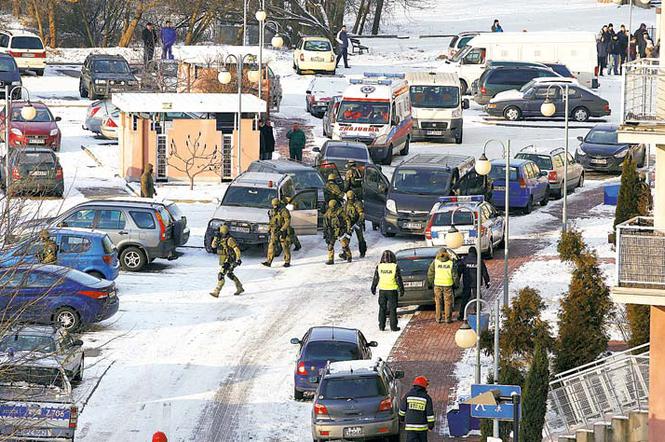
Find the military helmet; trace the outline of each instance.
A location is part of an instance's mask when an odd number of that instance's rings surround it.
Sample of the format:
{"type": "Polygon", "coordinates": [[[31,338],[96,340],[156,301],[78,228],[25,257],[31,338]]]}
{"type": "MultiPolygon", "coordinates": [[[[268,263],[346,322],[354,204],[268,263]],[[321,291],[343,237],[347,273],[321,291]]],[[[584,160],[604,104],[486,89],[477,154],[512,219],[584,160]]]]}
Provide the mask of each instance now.
{"type": "Polygon", "coordinates": [[[49,234],[47,230],[46,229],[42,229],[39,235],[42,240],[50,239],[49,238],[49,234]]]}
{"type": "Polygon", "coordinates": [[[336,175],[332,173],[331,172],[328,176],[327,180],[330,181],[334,181],[336,179],[336,175]]]}
{"type": "Polygon", "coordinates": [[[335,208],[337,205],[337,201],[333,199],[334,200],[330,200],[328,204],[329,208],[335,208]]]}
{"type": "Polygon", "coordinates": [[[646,173],[642,171],[639,174],[639,179],[643,181],[646,181],[646,173]]]}
{"type": "Polygon", "coordinates": [[[347,165],[350,166],[355,166],[356,164],[355,160],[351,159],[347,160],[347,165]]]}
{"type": "Polygon", "coordinates": [[[276,208],[277,207],[280,205],[280,200],[277,198],[273,198],[271,202],[272,207],[276,208]]]}
{"type": "Polygon", "coordinates": [[[347,199],[352,200],[355,198],[355,195],[353,191],[352,190],[348,190],[346,193],[346,195],[347,199]]]}
{"type": "Polygon", "coordinates": [[[226,225],[221,225],[219,228],[219,232],[224,235],[227,235],[229,232],[229,227],[226,225]]]}

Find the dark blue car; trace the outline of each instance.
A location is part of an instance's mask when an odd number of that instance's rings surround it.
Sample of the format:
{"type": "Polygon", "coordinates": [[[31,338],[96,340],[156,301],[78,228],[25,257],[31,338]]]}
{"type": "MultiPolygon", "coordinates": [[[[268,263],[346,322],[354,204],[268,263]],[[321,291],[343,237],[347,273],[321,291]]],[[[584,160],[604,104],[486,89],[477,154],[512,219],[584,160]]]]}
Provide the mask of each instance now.
{"type": "MultiPolygon", "coordinates": [[[[48,230],[51,237],[58,246],[58,255],[57,264],[84,272],[101,279],[114,280],[118,277],[120,266],[117,251],[115,247],[107,234],[103,232],[71,228],[54,228],[48,230]]],[[[0,267],[13,266],[19,264],[37,264],[37,255],[41,248],[39,241],[34,239],[30,239],[21,242],[0,254],[0,267]]]]}
{"type": "Polygon", "coordinates": [[[367,359],[371,359],[372,355],[370,347],[375,347],[379,345],[374,341],[367,342],[362,332],[356,329],[324,326],[310,328],[301,339],[292,338],[290,342],[300,346],[294,374],[294,399],[302,400],[305,392],[315,392],[318,386],[320,370],[324,368],[328,362],[367,359]]]}
{"type": "MultiPolygon", "coordinates": [[[[548,203],[550,195],[550,188],[546,171],[541,171],[534,161],[523,159],[511,159],[509,164],[510,170],[509,200],[510,208],[521,208],[525,214],[531,213],[534,203],[540,203],[543,207],[548,203]]],[[[505,160],[501,159],[491,161],[492,167],[490,173],[493,185],[492,196],[491,202],[497,207],[503,208],[505,205],[505,160]]]]}
{"type": "Polygon", "coordinates": [[[12,91],[11,98],[14,100],[20,100],[22,95],[21,93],[22,89],[19,87],[22,83],[19,69],[13,56],[8,54],[0,53],[0,84],[3,84],[0,88],[0,98],[5,99],[5,93],[6,91],[4,85],[8,85],[12,91]]]}
{"type": "Polygon", "coordinates": [[[53,265],[22,265],[0,269],[0,310],[11,320],[59,325],[69,331],[73,331],[84,325],[101,321],[113,316],[118,310],[119,303],[114,282],[97,278],[74,269],[53,265]]]}
{"type": "Polygon", "coordinates": [[[641,143],[637,144],[619,143],[618,138],[618,125],[614,124],[598,124],[591,129],[585,137],[577,137],[581,143],[575,154],[576,161],[580,163],[585,170],[604,172],[621,172],[624,159],[629,155],[636,161],[638,167],[643,167],[646,161],[646,145],[641,143]]]}

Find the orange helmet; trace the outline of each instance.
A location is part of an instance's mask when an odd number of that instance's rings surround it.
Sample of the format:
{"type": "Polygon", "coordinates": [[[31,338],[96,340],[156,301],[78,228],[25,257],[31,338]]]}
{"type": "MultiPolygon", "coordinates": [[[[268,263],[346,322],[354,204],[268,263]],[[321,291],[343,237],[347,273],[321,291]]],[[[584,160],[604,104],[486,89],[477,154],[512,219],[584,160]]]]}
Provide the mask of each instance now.
{"type": "Polygon", "coordinates": [[[419,386],[423,388],[427,388],[429,384],[429,382],[427,378],[423,376],[419,376],[414,379],[413,384],[415,386],[419,386]]]}

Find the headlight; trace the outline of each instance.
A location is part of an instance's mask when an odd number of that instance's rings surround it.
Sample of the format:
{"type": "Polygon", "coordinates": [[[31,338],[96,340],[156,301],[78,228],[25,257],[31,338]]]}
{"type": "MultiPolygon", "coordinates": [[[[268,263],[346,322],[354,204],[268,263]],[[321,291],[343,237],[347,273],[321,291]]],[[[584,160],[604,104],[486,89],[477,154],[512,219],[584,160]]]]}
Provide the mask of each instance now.
{"type": "Polygon", "coordinates": [[[225,221],[219,220],[211,220],[209,224],[209,228],[215,230],[216,232],[219,228],[224,222],[225,221]]]}
{"type": "Polygon", "coordinates": [[[133,86],[137,85],[139,81],[131,80],[127,82],[128,85],[133,86]]]}
{"type": "Polygon", "coordinates": [[[394,200],[390,199],[389,198],[386,202],[386,208],[388,212],[395,214],[397,213],[396,204],[394,200]]]}
{"type": "Polygon", "coordinates": [[[57,136],[59,132],[60,131],[56,128],[57,129],[52,129],[49,134],[51,136],[57,136]]]}
{"type": "Polygon", "coordinates": [[[269,231],[269,226],[266,224],[258,224],[256,227],[256,232],[259,233],[268,233],[269,231]]]}
{"type": "Polygon", "coordinates": [[[384,135],[379,135],[379,136],[375,138],[372,144],[377,145],[381,145],[386,143],[387,139],[387,134],[382,134],[384,135]]]}
{"type": "Polygon", "coordinates": [[[460,109],[456,109],[452,111],[452,118],[461,118],[462,116],[462,110],[460,109]]]}
{"type": "Polygon", "coordinates": [[[487,104],[486,108],[491,109],[493,109],[497,107],[498,106],[494,103],[491,103],[487,104]]]}
{"type": "Polygon", "coordinates": [[[101,79],[97,79],[93,82],[96,84],[105,84],[106,82],[106,80],[101,79]]]}
{"type": "Polygon", "coordinates": [[[17,128],[11,128],[10,131],[13,134],[18,136],[22,136],[23,135],[21,130],[17,128]]]}
{"type": "Polygon", "coordinates": [[[586,156],[586,154],[582,149],[578,149],[576,152],[577,155],[580,156],[586,156]]]}
{"type": "Polygon", "coordinates": [[[628,151],[628,149],[626,149],[614,155],[615,158],[623,158],[627,155],[628,151]]]}
{"type": "Polygon", "coordinates": [[[11,83],[13,86],[17,86],[22,84],[20,80],[16,81],[14,81],[11,83]]]}

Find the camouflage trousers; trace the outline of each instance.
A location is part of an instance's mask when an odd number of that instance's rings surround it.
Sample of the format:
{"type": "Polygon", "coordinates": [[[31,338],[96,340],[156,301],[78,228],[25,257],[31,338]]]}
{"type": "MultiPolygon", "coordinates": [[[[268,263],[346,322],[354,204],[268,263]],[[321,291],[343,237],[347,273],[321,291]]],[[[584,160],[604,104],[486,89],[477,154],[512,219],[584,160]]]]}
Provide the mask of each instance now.
{"type": "MultiPolygon", "coordinates": [[[[349,249],[350,239],[345,235],[341,237],[340,236],[339,240],[342,250],[341,256],[345,259],[350,262],[352,258],[350,247],[349,249]]],[[[327,263],[330,264],[334,263],[334,248],[335,242],[328,243],[328,259],[327,263]]]]}
{"type": "Polygon", "coordinates": [[[271,234],[268,245],[267,258],[267,262],[271,263],[278,254],[278,244],[281,245],[281,248],[284,254],[284,264],[290,263],[291,257],[291,242],[290,238],[288,234],[283,238],[278,232],[271,234]]]}
{"type": "Polygon", "coordinates": [[[215,297],[219,295],[225,283],[225,280],[227,277],[234,282],[236,289],[236,294],[238,294],[244,290],[241,282],[233,272],[234,269],[232,267],[228,268],[221,267],[218,274],[218,280],[217,284],[215,288],[211,293],[215,297]]]}
{"type": "Polygon", "coordinates": [[[294,245],[295,249],[297,250],[301,249],[301,244],[299,240],[293,227],[289,227],[289,239],[291,244],[294,245]]]}

